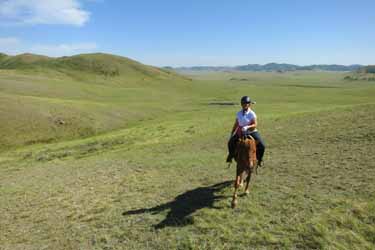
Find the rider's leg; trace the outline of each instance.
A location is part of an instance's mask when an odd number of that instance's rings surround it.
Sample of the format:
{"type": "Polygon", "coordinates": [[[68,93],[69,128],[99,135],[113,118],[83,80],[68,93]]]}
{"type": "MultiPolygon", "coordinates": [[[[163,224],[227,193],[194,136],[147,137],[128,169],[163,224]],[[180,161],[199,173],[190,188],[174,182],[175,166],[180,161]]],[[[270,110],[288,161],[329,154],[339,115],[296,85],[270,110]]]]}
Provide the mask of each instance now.
{"type": "Polygon", "coordinates": [[[238,136],[237,135],[233,135],[235,136],[232,136],[228,142],[228,150],[229,154],[228,154],[226,162],[230,163],[234,157],[235,155],[236,145],[238,140],[238,136]]]}
{"type": "Polygon", "coordinates": [[[257,132],[253,132],[250,134],[257,142],[257,151],[256,151],[258,163],[261,164],[265,150],[265,144],[262,139],[259,133],[259,132],[255,131],[257,132]]]}

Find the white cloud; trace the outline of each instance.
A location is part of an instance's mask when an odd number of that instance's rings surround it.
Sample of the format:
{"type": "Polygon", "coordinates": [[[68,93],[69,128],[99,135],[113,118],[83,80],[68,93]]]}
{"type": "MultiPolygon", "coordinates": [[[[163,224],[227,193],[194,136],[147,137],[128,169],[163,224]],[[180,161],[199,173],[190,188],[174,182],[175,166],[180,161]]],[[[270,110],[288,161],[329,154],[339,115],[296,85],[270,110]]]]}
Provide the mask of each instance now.
{"type": "Polygon", "coordinates": [[[78,1],[76,0],[6,0],[0,2],[0,22],[7,25],[33,24],[64,24],[78,26],[82,26],[90,19],[90,13],[82,9],[78,1]]]}
{"type": "Polygon", "coordinates": [[[20,40],[16,38],[12,37],[0,37],[0,47],[11,47],[18,46],[20,44],[20,40]]]}
{"type": "Polygon", "coordinates": [[[66,44],[52,45],[48,45],[42,44],[34,45],[30,48],[30,52],[33,53],[55,57],[62,56],[67,56],[82,53],[92,52],[96,50],[98,47],[96,43],[77,43],[75,44],[66,44]]]}
{"type": "Polygon", "coordinates": [[[18,53],[19,49],[21,45],[21,41],[19,39],[12,37],[0,37],[0,52],[10,54],[14,54],[18,53]]]}
{"type": "Polygon", "coordinates": [[[91,42],[82,43],[60,44],[29,44],[24,42],[17,38],[13,37],[0,37],[0,52],[5,53],[10,55],[14,55],[28,52],[31,53],[39,54],[53,57],[74,55],[74,54],[95,52],[98,48],[98,44],[91,42]]]}

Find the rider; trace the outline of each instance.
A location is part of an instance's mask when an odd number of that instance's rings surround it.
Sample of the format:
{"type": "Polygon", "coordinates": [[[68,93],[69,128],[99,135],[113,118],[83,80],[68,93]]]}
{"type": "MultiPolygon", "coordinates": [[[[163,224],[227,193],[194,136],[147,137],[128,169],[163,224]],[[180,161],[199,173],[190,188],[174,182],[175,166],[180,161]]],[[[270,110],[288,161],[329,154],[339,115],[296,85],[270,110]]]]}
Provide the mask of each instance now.
{"type": "Polygon", "coordinates": [[[257,117],[255,113],[251,108],[251,104],[255,104],[255,102],[251,100],[249,96],[243,96],[241,99],[241,103],[242,109],[237,113],[235,122],[232,129],[229,141],[228,142],[228,148],[229,152],[226,162],[231,163],[234,156],[235,152],[236,145],[240,137],[244,135],[250,135],[256,140],[257,144],[257,151],[256,149],[258,164],[260,166],[262,166],[262,160],[265,149],[265,145],[257,129],[257,117]]]}

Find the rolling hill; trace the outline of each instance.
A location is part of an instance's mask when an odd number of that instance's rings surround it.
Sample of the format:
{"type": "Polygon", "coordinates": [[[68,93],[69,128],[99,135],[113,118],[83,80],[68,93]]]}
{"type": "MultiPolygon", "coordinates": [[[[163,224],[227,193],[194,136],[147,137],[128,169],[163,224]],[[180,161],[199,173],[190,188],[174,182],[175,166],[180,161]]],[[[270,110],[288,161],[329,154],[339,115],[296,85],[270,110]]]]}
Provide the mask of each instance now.
{"type": "Polygon", "coordinates": [[[55,58],[31,54],[23,54],[15,56],[0,55],[0,135],[2,139],[0,143],[0,150],[18,146],[84,137],[124,127],[140,120],[152,118],[168,111],[181,108],[182,102],[174,108],[169,107],[168,103],[174,103],[177,99],[183,100],[191,87],[191,81],[187,78],[170,71],[142,64],[128,58],[107,54],[97,53],[55,58]],[[153,102],[153,111],[143,111],[149,109],[153,102]]]}
{"type": "Polygon", "coordinates": [[[370,65],[365,67],[364,67],[358,70],[359,73],[366,73],[375,74],[375,65],[370,65]]]}
{"type": "Polygon", "coordinates": [[[1,56],[0,91],[0,249],[126,249],[213,249],[217,250],[242,249],[374,249],[375,180],[374,85],[368,82],[344,82],[342,72],[287,72],[282,74],[263,72],[220,72],[190,81],[180,76],[115,56],[99,54],[83,55],[57,59],[27,54],[16,57],[1,56]],[[258,116],[259,129],[267,145],[265,164],[252,181],[250,195],[240,197],[239,206],[234,210],[230,206],[235,169],[225,166],[226,142],[237,111],[239,98],[246,94],[258,101],[254,108],[258,116]],[[231,81],[232,78],[246,78],[246,81],[231,81]]]}
{"type": "Polygon", "coordinates": [[[15,56],[8,56],[4,54],[0,55],[0,69],[7,70],[16,70],[31,73],[53,74],[56,73],[63,74],[81,80],[86,80],[92,78],[102,77],[106,78],[110,77],[115,78],[122,78],[128,81],[153,80],[163,79],[184,78],[170,71],[142,64],[138,62],[125,57],[101,53],[89,54],[83,54],[67,57],[54,58],[26,53],[15,56]]]}
{"type": "Polygon", "coordinates": [[[374,82],[375,80],[375,65],[368,65],[370,66],[363,67],[353,72],[349,75],[345,76],[344,80],[357,81],[369,81],[374,82]]]}
{"type": "MultiPolygon", "coordinates": [[[[0,70],[0,142],[2,146],[0,156],[0,249],[124,249],[155,250],[170,249],[213,249],[217,250],[240,249],[374,249],[375,194],[375,134],[373,129],[375,122],[374,85],[368,82],[343,82],[342,74],[332,72],[246,73],[210,74],[208,80],[161,80],[114,83],[119,76],[98,77],[107,81],[80,81],[65,75],[40,74],[34,75],[17,70],[0,70]],[[237,209],[230,208],[235,167],[228,168],[225,164],[227,138],[239,107],[238,100],[245,93],[258,101],[254,108],[258,115],[259,129],[267,145],[265,164],[252,181],[250,195],[241,195],[237,209]],[[251,81],[229,81],[238,74],[247,76],[251,81]]],[[[91,80],[96,78],[88,73],[91,80]]]]}

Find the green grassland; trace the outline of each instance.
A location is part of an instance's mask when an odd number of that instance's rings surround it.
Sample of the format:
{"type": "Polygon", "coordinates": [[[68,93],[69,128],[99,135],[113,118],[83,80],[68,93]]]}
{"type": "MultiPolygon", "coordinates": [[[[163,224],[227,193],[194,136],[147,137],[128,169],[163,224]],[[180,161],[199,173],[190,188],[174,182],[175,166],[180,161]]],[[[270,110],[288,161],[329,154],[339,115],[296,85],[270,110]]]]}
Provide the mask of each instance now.
{"type": "Polygon", "coordinates": [[[191,88],[189,79],[172,73],[138,63],[126,58],[103,54],[80,55],[72,57],[55,59],[26,54],[0,60],[0,135],[3,139],[0,143],[0,149],[38,143],[50,142],[85,137],[128,126],[135,121],[152,118],[170,110],[168,102],[176,103],[176,98],[181,98],[173,92],[187,91],[191,88]],[[103,75],[99,67],[111,68],[119,74],[114,76],[103,75]],[[145,109],[155,108],[153,112],[145,112],[145,109]]]}
{"type": "Polygon", "coordinates": [[[4,69],[0,71],[0,111],[1,137],[0,170],[0,249],[373,249],[375,245],[375,146],[375,86],[367,81],[348,82],[343,79],[345,75],[331,72],[269,73],[212,73],[183,77],[170,73],[163,80],[156,76],[143,80],[143,73],[134,73],[133,80],[127,80],[126,75],[104,76],[88,72],[83,80],[74,71],[55,73],[44,66],[37,69],[4,69]],[[253,179],[250,196],[240,196],[238,208],[230,209],[234,168],[227,168],[224,162],[226,154],[226,141],[239,105],[222,105],[235,102],[246,93],[258,102],[254,107],[259,117],[259,129],[267,144],[265,165],[253,179]]]}

